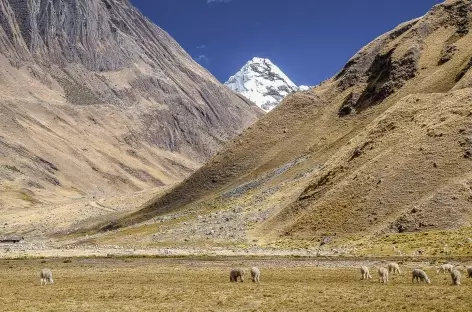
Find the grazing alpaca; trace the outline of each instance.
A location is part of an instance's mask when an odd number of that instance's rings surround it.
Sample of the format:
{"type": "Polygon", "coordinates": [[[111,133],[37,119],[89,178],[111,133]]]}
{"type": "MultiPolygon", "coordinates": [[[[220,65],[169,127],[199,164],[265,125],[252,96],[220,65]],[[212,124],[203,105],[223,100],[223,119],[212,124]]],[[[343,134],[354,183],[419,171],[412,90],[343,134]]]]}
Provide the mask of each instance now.
{"type": "Polygon", "coordinates": [[[443,264],[438,268],[437,273],[441,272],[443,273],[447,273],[447,272],[451,273],[453,269],[453,265],[451,264],[443,264]]]}
{"type": "Polygon", "coordinates": [[[50,269],[46,268],[41,270],[40,275],[41,286],[44,285],[48,284],[46,283],[49,282],[50,284],[54,284],[54,282],[52,276],[52,272],[50,269]]]}
{"type": "Polygon", "coordinates": [[[431,282],[426,273],[422,270],[418,269],[414,269],[412,272],[412,281],[413,283],[416,278],[416,280],[419,284],[421,280],[421,282],[427,282],[425,283],[431,284],[431,282]]]}
{"type": "Polygon", "coordinates": [[[370,275],[369,268],[367,266],[363,266],[360,268],[362,276],[362,280],[371,279],[372,279],[372,276],[370,275]]]}
{"type": "Polygon", "coordinates": [[[398,264],[396,263],[389,263],[387,267],[388,267],[388,271],[389,273],[398,274],[396,273],[401,274],[400,268],[398,264]]]}
{"type": "Polygon", "coordinates": [[[255,282],[259,283],[260,279],[260,272],[259,268],[255,267],[252,267],[251,270],[251,277],[253,282],[255,282]]]}
{"type": "Polygon", "coordinates": [[[461,274],[459,270],[455,269],[451,271],[451,277],[453,285],[460,285],[461,274]]]}
{"type": "Polygon", "coordinates": [[[244,280],[244,273],[245,275],[244,269],[232,269],[230,273],[230,282],[237,282],[238,278],[239,278],[242,283],[244,280]]]}
{"type": "Polygon", "coordinates": [[[382,267],[378,269],[379,279],[380,277],[380,282],[386,284],[388,283],[388,278],[389,272],[386,268],[382,267]]]}

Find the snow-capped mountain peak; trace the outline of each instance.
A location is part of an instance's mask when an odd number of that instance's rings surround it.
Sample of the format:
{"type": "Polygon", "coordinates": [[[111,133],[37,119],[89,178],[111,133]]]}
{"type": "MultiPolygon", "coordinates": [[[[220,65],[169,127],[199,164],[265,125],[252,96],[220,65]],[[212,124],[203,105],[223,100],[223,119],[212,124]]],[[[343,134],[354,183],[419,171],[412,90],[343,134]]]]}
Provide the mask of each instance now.
{"type": "Polygon", "coordinates": [[[265,111],[269,111],[276,107],[289,93],[300,90],[300,88],[296,85],[274,64],[269,59],[263,58],[255,57],[244,65],[241,70],[229,78],[225,85],[244,96],[255,103],[265,111]]]}
{"type": "Polygon", "coordinates": [[[311,89],[312,87],[304,85],[300,85],[302,86],[299,86],[299,90],[302,91],[307,91],[311,89]]]}

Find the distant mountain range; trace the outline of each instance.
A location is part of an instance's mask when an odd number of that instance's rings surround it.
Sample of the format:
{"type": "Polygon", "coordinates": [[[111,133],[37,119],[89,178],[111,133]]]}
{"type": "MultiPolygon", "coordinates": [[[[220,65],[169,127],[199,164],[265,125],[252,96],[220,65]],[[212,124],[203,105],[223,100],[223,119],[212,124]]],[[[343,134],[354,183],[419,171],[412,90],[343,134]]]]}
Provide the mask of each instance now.
{"type": "Polygon", "coordinates": [[[274,64],[268,59],[264,58],[255,57],[248,62],[234,75],[224,84],[234,91],[239,93],[258,105],[262,109],[267,112],[273,109],[291,92],[303,90],[307,90],[311,87],[305,86],[296,86],[285,73],[281,71],[279,67],[274,64]]]}

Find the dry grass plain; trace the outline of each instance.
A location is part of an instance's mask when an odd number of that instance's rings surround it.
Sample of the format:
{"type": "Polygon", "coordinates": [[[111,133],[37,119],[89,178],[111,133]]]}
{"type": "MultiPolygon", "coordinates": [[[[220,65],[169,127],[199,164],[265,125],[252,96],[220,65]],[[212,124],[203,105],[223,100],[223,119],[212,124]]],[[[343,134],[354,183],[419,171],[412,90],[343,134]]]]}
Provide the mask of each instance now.
{"type": "Polygon", "coordinates": [[[62,260],[0,260],[0,311],[7,311],[291,311],[469,311],[472,304],[472,281],[464,277],[462,287],[451,286],[449,276],[436,274],[434,267],[425,267],[432,280],[432,285],[411,284],[409,271],[400,276],[391,278],[390,284],[382,285],[377,282],[377,273],[372,281],[361,281],[356,263],[342,262],[318,263],[311,261],[279,259],[267,260],[230,259],[214,261],[190,259],[126,259],[106,259],[89,259],[62,260]],[[233,266],[249,267],[258,264],[262,272],[260,285],[247,282],[234,284],[229,282],[228,271],[233,266]],[[43,267],[51,267],[54,273],[55,284],[44,287],[39,286],[39,270],[43,267]]]}

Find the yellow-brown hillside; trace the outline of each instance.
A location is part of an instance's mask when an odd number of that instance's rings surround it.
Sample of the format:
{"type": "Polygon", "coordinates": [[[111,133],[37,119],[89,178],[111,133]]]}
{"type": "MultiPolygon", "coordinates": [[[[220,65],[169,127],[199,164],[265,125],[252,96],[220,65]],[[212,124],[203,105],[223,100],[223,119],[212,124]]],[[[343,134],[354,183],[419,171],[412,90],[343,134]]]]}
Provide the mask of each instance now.
{"type": "Polygon", "coordinates": [[[247,212],[260,211],[261,219],[247,228],[249,237],[270,241],[281,237],[310,240],[329,235],[343,236],[458,228],[470,225],[472,213],[472,76],[472,35],[470,31],[472,1],[446,1],[436,6],[422,18],[405,23],[373,41],[352,58],[338,75],[309,91],[292,94],[278,107],[230,143],[206,165],[168,193],[153,200],[136,213],[103,227],[109,229],[144,221],[170,211],[200,212],[208,209],[218,211],[241,207],[247,212]]]}

